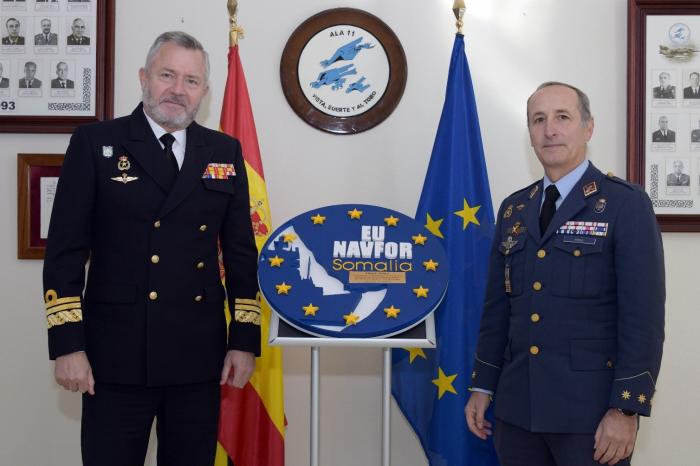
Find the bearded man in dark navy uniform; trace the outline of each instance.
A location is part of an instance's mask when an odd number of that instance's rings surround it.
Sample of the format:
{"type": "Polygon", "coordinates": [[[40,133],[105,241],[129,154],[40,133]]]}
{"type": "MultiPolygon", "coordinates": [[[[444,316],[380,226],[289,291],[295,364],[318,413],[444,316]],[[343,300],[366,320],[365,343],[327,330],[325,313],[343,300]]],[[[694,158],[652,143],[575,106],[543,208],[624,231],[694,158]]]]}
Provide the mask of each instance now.
{"type": "Polygon", "coordinates": [[[44,270],[44,285],[50,357],[55,360],[55,379],[66,389],[83,393],[82,448],[84,465],[143,466],[153,419],[157,421],[159,465],[201,466],[214,464],[221,383],[243,388],[252,373],[260,350],[260,321],[256,275],[257,253],[251,224],[246,173],[239,142],[221,133],[204,128],[193,121],[203,97],[208,93],[209,66],[207,53],[196,39],[180,31],[160,35],[149,51],[145,66],[139,72],[144,100],[130,116],[78,128],[72,136],[59,181],[50,225],[44,270]],[[226,288],[221,283],[218,262],[218,243],[221,248],[226,275],[226,288]],[[223,302],[228,296],[233,318],[227,331],[223,302]],[[89,259],[89,270],[85,281],[85,266],[89,259]]]}
{"type": "Polygon", "coordinates": [[[528,100],[527,113],[531,143],[543,167],[545,178],[507,197],[499,210],[490,261],[489,277],[472,380],[472,394],[464,410],[470,430],[483,440],[494,431],[494,443],[502,466],[590,466],[600,464],[629,465],[636,438],[639,416],[649,416],[662,355],[665,295],[663,251],[660,232],[649,198],[640,187],[601,172],[586,159],[586,149],[594,128],[587,95],[569,84],[551,82],[542,84],[528,100]],[[495,427],[483,417],[493,395],[495,399],[495,427]]]}

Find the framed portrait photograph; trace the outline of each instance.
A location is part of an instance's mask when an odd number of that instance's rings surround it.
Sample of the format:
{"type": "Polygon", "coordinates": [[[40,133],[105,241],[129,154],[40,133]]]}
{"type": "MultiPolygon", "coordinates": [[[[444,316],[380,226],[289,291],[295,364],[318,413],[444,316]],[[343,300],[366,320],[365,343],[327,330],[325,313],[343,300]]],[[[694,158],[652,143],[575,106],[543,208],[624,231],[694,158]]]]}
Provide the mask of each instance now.
{"type": "Polygon", "coordinates": [[[64,156],[60,154],[18,154],[17,164],[18,176],[18,259],[43,259],[53,201],[64,156]]]}
{"type": "Polygon", "coordinates": [[[291,35],[284,49],[280,64],[280,75],[283,91],[288,102],[297,115],[308,124],[320,130],[336,134],[355,134],[372,128],[386,119],[397,106],[404,92],[407,76],[407,63],[403,49],[397,36],[383,21],[368,12],[350,8],[337,8],[321,12],[304,21],[291,35]]]}
{"type": "Polygon", "coordinates": [[[628,0],[628,143],[627,164],[629,180],[641,184],[649,195],[662,231],[687,232],[700,232],[700,3],[696,0],[628,0]]]}
{"type": "Polygon", "coordinates": [[[115,0],[54,1],[50,0],[27,0],[22,2],[0,2],[0,132],[63,133],[72,132],[78,125],[113,118],[114,14],[115,0]]]}

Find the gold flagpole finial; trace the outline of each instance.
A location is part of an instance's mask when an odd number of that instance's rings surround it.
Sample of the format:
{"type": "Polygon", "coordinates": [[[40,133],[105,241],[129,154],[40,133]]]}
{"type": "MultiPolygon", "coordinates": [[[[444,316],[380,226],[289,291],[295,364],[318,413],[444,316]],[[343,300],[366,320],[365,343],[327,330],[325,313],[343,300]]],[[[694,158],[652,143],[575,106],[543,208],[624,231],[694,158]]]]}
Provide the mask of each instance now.
{"type": "Polygon", "coordinates": [[[237,16],[238,0],[227,0],[227,6],[229,14],[230,32],[230,46],[234,46],[238,45],[239,37],[241,40],[244,36],[244,31],[242,27],[238,26],[237,21],[237,16]]]}
{"type": "Polygon", "coordinates": [[[464,0],[455,0],[453,6],[453,11],[455,16],[457,20],[456,25],[458,34],[462,34],[464,32],[462,31],[463,25],[463,17],[466,9],[464,0]]]}

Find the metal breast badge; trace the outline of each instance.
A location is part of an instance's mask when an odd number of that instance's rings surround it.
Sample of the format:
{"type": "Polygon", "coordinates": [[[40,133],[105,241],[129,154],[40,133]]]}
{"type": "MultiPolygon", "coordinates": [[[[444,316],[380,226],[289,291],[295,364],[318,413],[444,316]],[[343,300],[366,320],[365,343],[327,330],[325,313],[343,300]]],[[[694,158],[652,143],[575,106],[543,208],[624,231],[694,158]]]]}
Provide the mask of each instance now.
{"type": "MultiPolygon", "coordinates": [[[[127,155],[119,156],[117,166],[120,171],[125,172],[131,168],[131,165],[127,155]]],[[[138,177],[131,176],[127,173],[123,173],[120,176],[109,178],[113,181],[122,182],[120,183],[126,184],[132,181],[138,180],[138,177]]]]}
{"type": "Polygon", "coordinates": [[[119,157],[118,162],[118,169],[121,171],[126,171],[130,169],[131,167],[130,162],[127,156],[123,155],[119,157]]]}

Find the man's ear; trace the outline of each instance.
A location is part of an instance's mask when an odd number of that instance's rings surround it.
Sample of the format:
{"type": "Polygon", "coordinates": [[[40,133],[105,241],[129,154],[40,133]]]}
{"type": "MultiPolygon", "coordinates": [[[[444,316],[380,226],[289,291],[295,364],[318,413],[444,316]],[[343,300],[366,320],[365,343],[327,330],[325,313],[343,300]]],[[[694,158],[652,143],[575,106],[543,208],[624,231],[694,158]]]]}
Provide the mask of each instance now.
{"type": "Polygon", "coordinates": [[[140,68],[138,74],[141,85],[142,90],[143,90],[145,86],[145,82],[147,78],[147,73],[145,69],[146,68],[140,68]]]}

